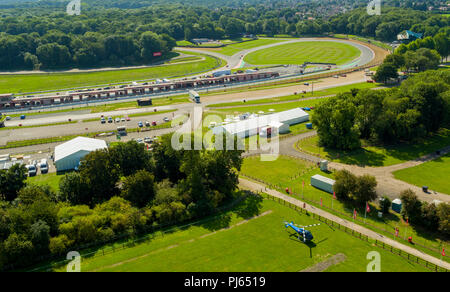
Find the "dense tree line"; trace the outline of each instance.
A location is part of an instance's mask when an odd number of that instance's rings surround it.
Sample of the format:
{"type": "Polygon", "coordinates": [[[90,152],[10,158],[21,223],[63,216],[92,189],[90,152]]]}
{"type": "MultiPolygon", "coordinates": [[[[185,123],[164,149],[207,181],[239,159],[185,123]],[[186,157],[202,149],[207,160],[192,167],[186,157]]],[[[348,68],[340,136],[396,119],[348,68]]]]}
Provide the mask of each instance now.
{"type": "Polygon", "coordinates": [[[72,172],[65,175],[60,182],[60,189],[57,193],[47,186],[26,184],[26,172],[24,166],[17,166],[7,171],[0,171],[0,270],[12,264],[16,267],[28,265],[51,255],[61,255],[69,250],[89,245],[107,242],[117,238],[130,237],[150,231],[152,227],[169,224],[206,216],[238,197],[237,188],[239,171],[242,163],[241,150],[217,151],[212,150],[176,151],[171,148],[171,135],[166,135],[154,147],[154,152],[149,152],[140,144],[133,141],[115,146],[106,150],[92,152],[83,159],[79,172],[72,172]]]}
{"type": "Polygon", "coordinates": [[[328,99],[319,105],[312,119],[317,128],[320,144],[327,147],[343,150],[358,149],[361,145],[361,139],[374,143],[392,143],[417,141],[437,131],[442,127],[448,127],[450,123],[450,70],[432,70],[420,73],[403,82],[401,87],[383,90],[354,90],[348,93],[344,93],[328,99]]]}
{"type": "Polygon", "coordinates": [[[423,39],[418,39],[408,44],[403,44],[398,47],[394,53],[386,57],[382,65],[380,65],[374,79],[379,82],[386,82],[393,78],[398,78],[398,71],[419,72],[430,70],[437,69],[441,61],[448,57],[450,50],[450,36],[447,34],[442,32],[432,37],[427,37],[423,39]]]}
{"type": "Polygon", "coordinates": [[[410,224],[416,226],[420,226],[432,232],[438,231],[447,237],[450,236],[450,205],[446,203],[434,204],[436,203],[429,203],[420,201],[415,193],[411,190],[405,190],[399,195],[402,202],[402,214],[405,220],[406,218],[410,224]]]}
{"type": "MultiPolygon", "coordinates": [[[[389,7],[384,8],[382,16],[371,16],[367,14],[365,7],[328,17],[322,11],[326,4],[319,2],[322,6],[312,7],[298,3],[290,5],[246,5],[236,8],[225,5],[213,9],[205,6],[192,6],[188,4],[157,4],[136,9],[100,8],[94,5],[86,8],[80,16],[68,16],[63,10],[41,8],[30,14],[30,9],[0,9],[0,70],[82,67],[94,66],[143,64],[154,61],[153,52],[163,52],[166,56],[175,45],[174,39],[178,40],[202,37],[217,39],[238,37],[245,33],[252,34],[306,36],[333,33],[355,34],[390,41],[405,28],[424,33],[425,37],[441,33],[449,34],[450,19],[436,14],[410,9],[389,7]]],[[[329,5],[338,5],[333,2],[329,5]]]]}

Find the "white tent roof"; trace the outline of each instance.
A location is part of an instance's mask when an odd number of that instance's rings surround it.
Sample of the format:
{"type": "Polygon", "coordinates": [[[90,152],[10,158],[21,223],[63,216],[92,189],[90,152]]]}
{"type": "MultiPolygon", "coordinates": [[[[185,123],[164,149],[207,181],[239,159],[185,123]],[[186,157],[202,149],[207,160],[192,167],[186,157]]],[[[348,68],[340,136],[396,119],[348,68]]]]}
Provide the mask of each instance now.
{"type": "Polygon", "coordinates": [[[106,149],[108,144],[103,140],[95,139],[83,137],[78,137],[74,139],[62,144],[55,147],[55,162],[65,158],[71,155],[80,151],[87,151],[92,152],[101,149],[106,149]]]}
{"type": "Polygon", "coordinates": [[[284,124],[285,122],[290,121],[297,118],[304,117],[309,117],[309,114],[299,108],[293,109],[273,114],[260,116],[225,125],[222,126],[224,130],[233,135],[241,132],[254,130],[265,127],[269,125],[276,125],[276,123],[284,124]]]}

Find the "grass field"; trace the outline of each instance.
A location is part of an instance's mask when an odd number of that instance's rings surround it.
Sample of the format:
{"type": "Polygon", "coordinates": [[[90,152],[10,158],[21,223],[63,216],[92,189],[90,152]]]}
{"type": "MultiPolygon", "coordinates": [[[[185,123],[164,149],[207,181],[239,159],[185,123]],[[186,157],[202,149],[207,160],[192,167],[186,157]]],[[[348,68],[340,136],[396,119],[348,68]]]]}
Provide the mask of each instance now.
{"type": "Polygon", "coordinates": [[[449,145],[450,145],[450,129],[442,129],[436,134],[416,143],[381,146],[365,146],[357,150],[347,152],[343,151],[339,151],[318,146],[318,136],[300,141],[299,142],[296,147],[312,154],[319,155],[327,159],[347,164],[379,167],[392,165],[401,163],[424,156],[449,145]]]}
{"type": "Polygon", "coordinates": [[[239,43],[233,44],[223,47],[219,49],[214,49],[215,52],[218,52],[225,55],[231,56],[241,51],[258,47],[271,44],[278,43],[282,42],[287,40],[267,39],[257,39],[259,40],[255,40],[239,43]]]}
{"type": "MultiPolygon", "coordinates": [[[[163,234],[159,232],[148,237],[147,241],[102,256],[102,250],[98,250],[96,254],[82,259],[81,271],[154,271],[225,272],[240,271],[244,272],[257,271],[263,272],[272,271],[299,271],[326,260],[340,252],[347,257],[343,262],[329,268],[329,271],[366,271],[366,267],[369,262],[366,258],[368,251],[378,251],[381,256],[381,271],[427,271],[425,268],[354,237],[342,231],[324,224],[311,229],[315,238],[312,243],[305,244],[292,235],[283,225],[283,221],[293,221],[299,224],[313,224],[319,222],[310,216],[305,215],[272,201],[249,198],[231,211],[198,224],[172,230],[163,234]]],[[[55,267],[55,271],[64,271],[66,267],[55,267]]],[[[117,243],[115,247],[120,247],[122,243],[117,243]]]]}
{"type": "MultiPolygon", "coordinates": [[[[284,192],[285,188],[289,188],[295,193],[294,197],[304,200],[318,208],[323,208],[327,211],[345,219],[349,220],[404,243],[408,244],[406,241],[399,239],[394,238],[393,234],[396,227],[399,227],[401,238],[403,239],[408,236],[412,236],[415,242],[421,245],[435,249],[435,252],[417,245],[414,247],[436,257],[440,257],[441,245],[449,247],[449,243],[436,234],[431,233],[426,230],[408,225],[404,222],[399,214],[392,212],[380,218],[377,215],[377,205],[371,205],[372,212],[368,213],[366,221],[369,225],[364,225],[364,207],[356,207],[358,214],[358,221],[351,219],[355,206],[351,204],[333,200],[332,195],[315,188],[310,185],[310,177],[317,174],[328,177],[333,178],[333,173],[322,172],[319,168],[310,162],[281,155],[274,161],[261,161],[259,156],[245,158],[242,168],[241,174],[264,181],[267,184],[272,188],[284,192]],[[304,188],[302,186],[302,181],[306,182],[304,188]],[[319,204],[322,199],[323,207],[319,204]]],[[[445,261],[450,261],[450,257],[445,257],[445,261]]]]}
{"type": "Polygon", "coordinates": [[[72,88],[110,84],[140,80],[150,80],[156,78],[167,78],[188,75],[210,70],[216,67],[224,65],[224,61],[219,60],[209,56],[195,53],[188,53],[194,55],[201,55],[206,59],[202,61],[181,64],[163,65],[146,68],[83,73],[60,73],[38,74],[16,75],[0,75],[0,93],[20,93],[72,88]]]}
{"type": "Polygon", "coordinates": [[[449,178],[450,174],[450,154],[447,155],[429,162],[410,168],[397,171],[393,173],[396,179],[405,181],[409,183],[420,187],[424,186],[428,186],[431,190],[441,192],[450,195],[450,182],[449,178]]]}
{"type": "Polygon", "coordinates": [[[59,184],[61,180],[64,176],[63,174],[49,173],[48,174],[33,176],[35,177],[28,177],[27,179],[27,183],[31,184],[42,185],[49,185],[52,190],[56,192],[59,191],[59,184]]]}
{"type": "Polygon", "coordinates": [[[247,55],[243,60],[249,64],[256,65],[283,64],[294,64],[299,65],[308,62],[335,63],[339,65],[346,63],[358,57],[361,52],[355,47],[351,45],[335,42],[304,42],[281,45],[274,47],[260,50],[247,55]]]}
{"type": "Polygon", "coordinates": [[[268,98],[262,99],[248,100],[244,103],[245,102],[233,102],[213,104],[206,106],[212,108],[217,107],[240,106],[256,105],[260,105],[268,103],[275,103],[285,101],[301,100],[301,98],[316,97],[320,97],[324,96],[333,95],[340,93],[349,91],[354,88],[359,89],[371,89],[376,88],[382,86],[379,84],[372,83],[362,82],[364,83],[359,83],[348,85],[331,88],[322,90],[315,91],[312,94],[310,90],[306,94],[300,93],[296,95],[292,95],[280,97],[268,98]]]}

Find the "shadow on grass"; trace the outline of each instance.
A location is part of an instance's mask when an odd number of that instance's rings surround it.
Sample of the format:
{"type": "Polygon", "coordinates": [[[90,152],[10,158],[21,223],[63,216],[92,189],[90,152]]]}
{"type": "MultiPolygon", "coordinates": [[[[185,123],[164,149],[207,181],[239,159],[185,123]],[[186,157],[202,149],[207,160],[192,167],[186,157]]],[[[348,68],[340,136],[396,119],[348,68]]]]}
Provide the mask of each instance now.
{"type": "Polygon", "coordinates": [[[247,219],[251,218],[260,214],[260,211],[262,207],[263,198],[260,196],[255,195],[250,193],[247,199],[245,200],[237,207],[235,211],[238,216],[242,218],[247,219]]]}

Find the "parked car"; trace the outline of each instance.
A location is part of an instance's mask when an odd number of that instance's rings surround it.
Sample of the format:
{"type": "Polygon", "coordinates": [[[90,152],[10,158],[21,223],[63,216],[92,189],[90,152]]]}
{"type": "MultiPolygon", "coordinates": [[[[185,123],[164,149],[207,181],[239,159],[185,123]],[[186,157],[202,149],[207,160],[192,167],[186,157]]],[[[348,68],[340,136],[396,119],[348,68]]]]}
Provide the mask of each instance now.
{"type": "Polygon", "coordinates": [[[152,126],[156,126],[157,124],[156,120],[155,122],[154,120],[152,123],[152,126]]]}
{"type": "Polygon", "coordinates": [[[43,174],[48,173],[48,163],[46,159],[42,159],[40,163],[40,167],[42,175],[43,174]]]}
{"type": "Polygon", "coordinates": [[[28,171],[28,176],[33,177],[31,176],[36,176],[37,172],[37,169],[35,165],[27,165],[26,167],[28,171]]]}
{"type": "Polygon", "coordinates": [[[101,124],[105,124],[106,122],[105,118],[102,117],[101,120],[101,124]]]}
{"type": "Polygon", "coordinates": [[[150,127],[150,122],[146,121],[145,123],[146,127],[150,127]]]}
{"type": "Polygon", "coordinates": [[[108,123],[113,123],[113,121],[112,117],[108,117],[108,123]]]}
{"type": "Polygon", "coordinates": [[[22,120],[26,119],[26,115],[21,115],[20,118],[22,120]]]}
{"type": "Polygon", "coordinates": [[[115,121],[116,123],[120,123],[121,118],[120,120],[120,118],[116,118],[115,121]]]}
{"type": "Polygon", "coordinates": [[[141,122],[142,121],[138,122],[138,127],[142,128],[143,127],[143,123],[141,122]]]}
{"type": "Polygon", "coordinates": [[[123,119],[122,117],[121,122],[125,122],[126,121],[124,117],[123,119]]]}
{"type": "Polygon", "coordinates": [[[149,144],[153,143],[153,139],[149,137],[145,137],[147,138],[144,138],[144,142],[148,144],[149,144]]]}
{"type": "Polygon", "coordinates": [[[7,121],[11,120],[11,117],[10,116],[6,116],[5,120],[6,118],[6,122],[7,121]]]}
{"type": "Polygon", "coordinates": [[[136,141],[137,143],[142,144],[144,143],[144,140],[142,138],[138,138],[136,141]]]}
{"type": "Polygon", "coordinates": [[[125,121],[130,121],[131,120],[128,116],[124,118],[127,120],[125,121]]]}
{"type": "Polygon", "coordinates": [[[171,120],[167,117],[164,117],[163,121],[165,122],[169,122],[171,120]]]}

